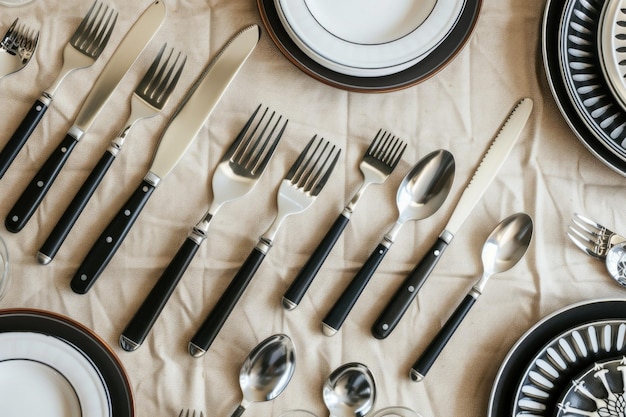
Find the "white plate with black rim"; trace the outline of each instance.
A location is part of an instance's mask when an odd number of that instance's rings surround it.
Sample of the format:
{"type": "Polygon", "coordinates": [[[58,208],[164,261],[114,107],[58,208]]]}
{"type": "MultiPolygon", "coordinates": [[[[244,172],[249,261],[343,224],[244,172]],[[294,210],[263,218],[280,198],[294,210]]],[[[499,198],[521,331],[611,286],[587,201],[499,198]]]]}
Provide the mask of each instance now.
{"type": "Polygon", "coordinates": [[[26,309],[0,310],[0,416],[24,415],[42,417],[134,417],[134,412],[132,393],[129,382],[121,363],[109,347],[89,329],[66,317],[50,312],[26,309]]]}
{"type": "Polygon", "coordinates": [[[444,40],[455,25],[464,8],[466,0],[441,1],[433,0],[402,0],[394,2],[394,7],[390,7],[386,3],[375,0],[352,0],[337,2],[333,0],[312,1],[308,0],[273,0],[282,23],[292,39],[310,58],[334,71],[355,76],[380,76],[398,72],[413,65],[435,48],[444,40]]]}

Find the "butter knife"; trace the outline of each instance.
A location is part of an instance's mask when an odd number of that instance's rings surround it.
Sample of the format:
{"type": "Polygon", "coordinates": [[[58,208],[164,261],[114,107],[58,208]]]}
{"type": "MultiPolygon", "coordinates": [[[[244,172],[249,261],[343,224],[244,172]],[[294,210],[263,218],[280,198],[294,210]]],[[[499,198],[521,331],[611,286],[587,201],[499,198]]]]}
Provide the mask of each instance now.
{"type": "Polygon", "coordinates": [[[260,37],[260,27],[252,24],[237,34],[210,63],[190,90],[163,132],[149,170],[135,191],[98,238],[79,267],[70,284],[73,291],[79,294],[86,293],[105,269],[126,236],[150,197],[163,178],[171,171],[193,141],[226,90],[256,46],[260,37]]]}
{"type": "Polygon", "coordinates": [[[530,98],[524,98],[516,105],[493,141],[470,181],[463,192],[447,224],[433,245],[396,291],[374,324],[371,330],[374,337],[381,339],[386,338],[396,326],[428,277],[457,232],[478,202],[498,172],[517,141],[532,111],[533,103],[530,98]]]}
{"type": "Polygon", "coordinates": [[[143,13],[128,32],[111,57],[82,105],[73,125],[67,132],[65,137],[45,162],[18,199],[8,214],[5,223],[7,230],[16,233],[22,230],[34,213],[56,179],[76,145],[91,125],[115,88],[160,27],[165,17],[165,3],[161,0],[155,0],[143,13]]]}

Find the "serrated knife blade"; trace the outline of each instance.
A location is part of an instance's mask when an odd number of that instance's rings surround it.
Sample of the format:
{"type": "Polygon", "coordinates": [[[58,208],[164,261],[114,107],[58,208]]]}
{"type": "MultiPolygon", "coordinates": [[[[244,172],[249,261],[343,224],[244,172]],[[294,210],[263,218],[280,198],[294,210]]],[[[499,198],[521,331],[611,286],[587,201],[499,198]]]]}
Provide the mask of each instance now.
{"type": "Polygon", "coordinates": [[[382,339],[388,336],[396,326],[441,257],[444,251],[478,202],[501,168],[517,141],[532,111],[533,101],[529,98],[525,98],[518,102],[494,139],[468,184],[465,188],[445,227],[433,245],[396,291],[375,322],[371,330],[375,338],[382,339]]]}

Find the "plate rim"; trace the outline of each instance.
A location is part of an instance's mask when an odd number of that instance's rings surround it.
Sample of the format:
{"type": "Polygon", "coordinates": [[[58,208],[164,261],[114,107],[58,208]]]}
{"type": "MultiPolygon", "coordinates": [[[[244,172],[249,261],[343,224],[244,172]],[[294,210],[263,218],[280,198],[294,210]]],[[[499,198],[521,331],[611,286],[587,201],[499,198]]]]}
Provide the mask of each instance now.
{"type": "Polygon", "coordinates": [[[358,77],[341,74],[326,68],[312,60],[296,47],[282,26],[276,12],[273,0],[257,0],[257,8],[266,31],[274,44],[287,59],[300,70],[316,80],[333,87],[352,92],[371,93],[391,92],[407,88],[418,84],[432,77],[448,65],[467,45],[473,34],[480,16],[483,0],[468,0],[458,22],[469,20],[469,24],[461,25],[457,23],[450,33],[442,43],[422,60],[415,65],[398,73],[379,77],[358,77]],[[447,51],[445,59],[431,62],[438,51],[447,51]],[[424,67],[427,61],[431,66],[421,74],[416,76],[416,70],[424,67]],[[278,22],[278,27],[274,26],[273,21],[278,22]],[[454,43],[452,48],[449,43],[454,43]]]}
{"type": "Polygon", "coordinates": [[[117,354],[113,350],[104,340],[92,330],[78,321],[63,314],[41,309],[29,308],[6,308],[0,310],[0,333],[6,332],[25,331],[50,335],[60,339],[80,350],[86,357],[94,363],[101,375],[108,391],[111,403],[111,417],[135,417],[134,396],[131,383],[125,368],[117,354]],[[39,323],[31,322],[29,326],[13,323],[9,326],[4,322],[12,319],[17,320],[28,320],[28,318],[41,321],[51,326],[44,328],[38,327],[39,323]],[[55,334],[54,323],[58,326],[63,326],[64,330],[75,338],[71,341],[64,335],[55,334]],[[109,365],[103,369],[102,357],[107,359],[109,365]],[[15,330],[18,326],[22,330],[15,330]],[[95,359],[96,354],[101,357],[95,359]],[[83,346],[88,344],[92,346],[83,346]]]}

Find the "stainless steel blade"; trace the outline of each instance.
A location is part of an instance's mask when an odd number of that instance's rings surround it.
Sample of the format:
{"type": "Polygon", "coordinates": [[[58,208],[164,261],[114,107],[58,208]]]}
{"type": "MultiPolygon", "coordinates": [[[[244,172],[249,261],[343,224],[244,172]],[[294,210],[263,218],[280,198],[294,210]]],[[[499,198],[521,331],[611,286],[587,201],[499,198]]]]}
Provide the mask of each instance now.
{"type": "Polygon", "coordinates": [[[448,242],[451,240],[481,198],[503,164],[516,142],[531,113],[533,106],[533,101],[529,98],[524,98],[515,107],[493,141],[469,183],[463,192],[443,232],[440,236],[448,242]]]}
{"type": "Polygon", "coordinates": [[[144,179],[156,186],[161,179],[168,174],[182,156],[207,120],[212,111],[246,60],[254,49],[260,37],[260,29],[258,25],[251,25],[235,35],[214,59],[210,63],[189,92],[169,122],[160,140],[149,172],[144,179]]]}
{"type": "Polygon", "coordinates": [[[156,0],[147,8],[130,29],[107,63],[83,104],[69,133],[77,139],[89,128],[115,88],[160,27],[164,20],[166,12],[164,0],[156,0]]]}

